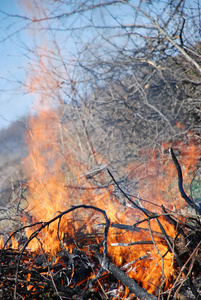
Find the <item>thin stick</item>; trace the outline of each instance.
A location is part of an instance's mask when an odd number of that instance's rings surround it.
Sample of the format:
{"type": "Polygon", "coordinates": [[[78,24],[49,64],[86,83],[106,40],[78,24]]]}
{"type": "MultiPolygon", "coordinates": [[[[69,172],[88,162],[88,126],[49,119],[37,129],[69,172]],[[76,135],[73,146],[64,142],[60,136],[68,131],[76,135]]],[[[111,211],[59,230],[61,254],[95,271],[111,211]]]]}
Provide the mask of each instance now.
{"type": "Polygon", "coordinates": [[[180,165],[176,157],[172,148],[170,148],[170,153],[173,161],[177,170],[178,176],[178,185],[180,193],[182,197],[191,207],[195,209],[197,213],[201,214],[201,210],[187,195],[184,190],[183,185],[183,177],[180,165]]]}

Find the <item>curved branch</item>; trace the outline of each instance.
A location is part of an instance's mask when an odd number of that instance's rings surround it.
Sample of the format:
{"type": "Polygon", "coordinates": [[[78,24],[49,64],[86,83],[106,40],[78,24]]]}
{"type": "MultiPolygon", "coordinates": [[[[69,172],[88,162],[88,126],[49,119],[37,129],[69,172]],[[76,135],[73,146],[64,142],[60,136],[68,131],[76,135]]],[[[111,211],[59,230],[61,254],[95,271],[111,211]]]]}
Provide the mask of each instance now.
{"type": "Polygon", "coordinates": [[[47,227],[53,222],[59,219],[66,214],[67,214],[79,208],[89,209],[93,209],[100,212],[104,217],[106,222],[106,224],[104,232],[103,251],[104,255],[104,259],[106,259],[107,255],[107,237],[110,224],[110,221],[105,211],[101,209],[91,205],[80,205],[76,206],[73,206],[69,209],[61,213],[49,221],[47,222],[43,222],[41,226],[35,231],[33,232],[29,238],[25,243],[18,258],[18,260],[16,269],[15,284],[14,299],[17,299],[17,291],[18,275],[19,271],[20,261],[22,257],[23,253],[28,245],[31,241],[32,240],[37,237],[40,231],[46,227],[47,227]]]}
{"type": "Polygon", "coordinates": [[[181,168],[177,159],[174,153],[172,148],[170,148],[170,153],[173,161],[177,170],[178,176],[178,185],[180,193],[183,199],[193,208],[201,215],[201,210],[187,195],[184,190],[183,185],[183,178],[181,168]]]}

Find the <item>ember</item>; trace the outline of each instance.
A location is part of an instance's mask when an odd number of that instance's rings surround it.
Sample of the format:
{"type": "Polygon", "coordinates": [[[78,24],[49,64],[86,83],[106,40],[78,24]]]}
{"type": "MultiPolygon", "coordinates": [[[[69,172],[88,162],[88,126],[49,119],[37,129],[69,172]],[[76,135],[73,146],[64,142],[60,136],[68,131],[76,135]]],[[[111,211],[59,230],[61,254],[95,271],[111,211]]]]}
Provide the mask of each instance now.
{"type": "MultiPolygon", "coordinates": [[[[93,172],[78,159],[78,149],[68,135],[61,136],[60,114],[58,109],[40,110],[38,115],[31,118],[27,137],[31,155],[25,160],[26,169],[29,178],[27,195],[29,204],[26,210],[26,217],[23,218],[24,226],[12,234],[1,251],[1,286],[3,299],[58,299],[70,299],[74,298],[85,299],[100,299],[125,298],[132,294],[141,299],[157,299],[158,295],[169,295],[174,294],[178,287],[178,282],[182,272],[188,281],[195,296],[200,296],[189,277],[193,265],[192,261],[197,261],[199,242],[192,242],[192,248],[185,262],[180,253],[189,239],[189,231],[197,231],[197,236],[201,236],[199,219],[195,215],[191,219],[191,226],[181,212],[186,202],[200,214],[200,209],[186,194],[183,189],[183,181],[181,168],[172,149],[171,156],[165,152],[171,145],[163,145],[163,151],[154,152],[147,164],[134,163],[127,168],[130,177],[135,176],[141,186],[139,196],[128,195],[121,187],[111,172],[105,166],[93,172]],[[127,202],[123,203],[114,197],[114,193],[116,187],[127,202]],[[99,179],[100,187],[92,184],[94,176],[99,179]],[[174,182],[178,170],[179,188],[174,182]],[[20,236],[17,243],[15,236],[20,236]],[[104,182],[110,182],[107,186],[104,182]],[[191,262],[190,267],[186,265],[191,262]]],[[[185,145],[181,142],[173,145],[174,149],[181,150],[184,154],[179,160],[184,168],[185,183],[187,175],[195,169],[200,155],[199,150],[191,140],[185,145]]]]}

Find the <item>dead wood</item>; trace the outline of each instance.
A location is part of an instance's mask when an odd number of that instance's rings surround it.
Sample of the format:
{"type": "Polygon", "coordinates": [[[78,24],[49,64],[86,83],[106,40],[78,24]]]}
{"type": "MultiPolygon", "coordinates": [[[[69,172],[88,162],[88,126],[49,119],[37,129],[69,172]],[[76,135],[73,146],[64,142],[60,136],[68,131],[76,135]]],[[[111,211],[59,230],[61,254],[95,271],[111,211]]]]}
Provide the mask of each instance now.
{"type": "Polygon", "coordinates": [[[178,185],[180,193],[182,197],[191,207],[195,209],[197,213],[201,215],[201,208],[196,205],[187,195],[184,190],[183,185],[183,177],[181,168],[179,163],[176,157],[172,148],[170,148],[170,150],[171,156],[177,170],[178,178],[178,185]]]}
{"type": "MultiPolygon", "coordinates": [[[[65,278],[70,278],[71,275],[67,268],[63,269],[62,266],[56,265],[50,267],[46,258],[46,254],[43,252],[42,263],[39,258],[35,263],[39,267],[32,269],[27,269],[23,262],[27,260],[34,260],[31,254],[26,249],[31,241],[38,236],[39,232],[50,225],[51,223],[61,219],[64,215],[69,213],[74,210],[81,208],[88,209],[93,209],[101,213],[104,217],[106,222],[104,225],[104,237],[102,243],[103,251],[101,256],[99,253],[97,257],[101,264],[102,269],[101,274],[106,270],[115,277],[140,299],[157,299],[157,298],[142,288],[132,279],[120,269],[112,263],[108,257],[107,250],[107,238],[110,222],[105,211],[93,206],[80,205],[69,208],[70,209],[60,213],[48,222],[38,222],[29,226],[39,226],[24,243],[22,249],[18,251],[14,251],[11,249],[5,249],[11,239],[10,236],[6,243],[1,252],[1,279],[5,282],[10,282],[10,283],[14,290],[14,299],[18,299],[20,294],[26,297],[31,297],[31,294],[41,295],[47,292],[50,287],[61,300],[63,295],[68,295],[71,297],[78,294],[79,299],[87,299],[86,296],[93,293],[93,289],[90,289],[90,280],[88,280],[84,290],[76,286],[73,288],[68,286],[62,285],[60,279],[62,273],[65,278]],[[9,279],[7,273],[15,275],[9,279]],[[44,272],[48,272],[49,276],[43,276],[44,272]],[[29,281],[26,280],[28,273],[30,277],[29,281]],[[9,265],[11,261],[15,261],[12,266],[9,265]],[[34,287],[38,289],[34,294],[34,287]],[[44,264],[44,261],[46,266],[42,267],[41,263],[44,264]],[[33,287],[29,290],[29,286],[33,287]],[[51,271],[54,271],[53,276],[51,271]],[[57,268],[59,268],[56,273],[57,268]]],[[[77,276],[79,277],[82,272],[86,278],[87,267],[85,262],[84,267],[78,267],[77,276]]],[[[69,265],[70,261],[70,255],[64,250],[64,254],[69,265]]],[[[83,262],[81,252],[77,255],[83,262]]],[[[99,276],[98,274],[94,280],[93,278],[93,285],[99,276]]],[[[43,251],[42,244],[39,239],[42,251],[43,251]]],[[[20,231],[18,229],[12,236],[20,231]]],[[[20,228],[23,230],[28,226],[20,228]]],[[[58,224],[58,232],[59,230],[59,222],[58,224]]],[[[63,242],[60,240],[61,246],[63,242]]]]}
{"type": "Polygon", "coordinates": [[[150,299],[157,300],[158,298],[149,293],[144,289],[142,288],[132,279],[120,269],[115,265],[107,258],[100,258],[100,255],[99,258],[101,262],[101,266],[106,270],[117,278],[123,284],[128,287],[128,288],[130,292],[135,294],[139,299],[143,299],[145,300],[150,299]]]}
{"type": "MultiPolygon", "coordinates": [[[[114,278],[118,280],[140,299],[164,299],[169,291],[168,298],[175,298],[179,291],[185,284],[189,285],[196,299],[201,299],[201,297],[192,281],[192,275],[199,258],[198,250],[200,247],[200,242],[195,238],[201,235],[196,218],[191,218],[191,224],[188,224],[188,219],[186,219],[186,223],[176,218],[176,214],[162,206],[162,213],[154,213],[150,211],[131,199],[123,190],[112,174],[108,169],[108,171],[114,183],[129,201],[133,207],[138,209],[145,215],[144,219],[139,221],[132,225],[111,223],[107,215],[106,211],[91,205],[81,205],[73,206],[69,209],[63,212],[59,212],[56,216],[47,222],[40,222],[22,227],[10,235],[1,251],[0,261],[1,265],[0,274],[1,285],[5,291],[6,299],[19,299],[23,297],[31,299],[47,299],[45,297],[51,297],[51,299],[70,299],[74,298],[84,300],[89,298],[102,299],[96,287],[100,287],[100,281],[107,276],[109,283],[114,282],[114,278]],[[124,272],[126,263],[122,269],[112,262],[112,257],[108,257],[108,232],[110,227],[125,231],[145,232],[149,233],[149,239],[132,241],[127,243],[119,242],[118,246],[128,247],[139,244],[154,245],[162,262],[161,285],[158,289],[160,293],[156,296],[149,293],[124,272]],[[66,241],[61,239],[60,230],[61,220],[63,216],[78,209],[92,209],[103,215],[105,222],[97,225],[104,227],[104,233],[88,234],[84,233],[84,227],[78,232],[76,237],[68,239],[69,244],[83,243],[84,239],[87,244],[90,238],[94,243],[88,243],[88,248],[91,253],[91,259],[84,250],[80,250],[77,245],[71,253],[67,251],[64,244],[66,241]],[[55,221],[58,221],[57,230],[57,236],[62,250],[58,254],[59,260],[56,264],[48,258],[43,249],[43,245],[38,236],[41,231],[55,221]],[[173,287],[168,291],[164,292],[163,288],[164,282],[163,273],[164,263],[163,259],[167,255],[168,251],[172,252],[179,268],[177,279],[173,283],[173,287]],[[11,239],[17,234],[24,231],[28,227],[34,227],[33,234],[27,239],[22,239],[19,245],[22,249],[16,250],[8,248],[11,243],[11,239]],[[27,249],[29,244],[33,239],[37,239],[40,244],[42,255],[37,257],[27,249]],[[166,218],[168,222],[174,225],[176,234],[174,238],[168,236],[162,222],[162,218],[166,218]],[[151,230],[150,220],[156,220],[161,232],[151,230]],[[158,242],[167,246],[167,252],[162,256],[158,248],[158,242]],[[101,242],[98,244],[94,241],[97,236],[101,237],[101,242]],[[143,222],[147,223],[148,228],[139,227],[143,222]],[[96,274],[94,274],[92,264],[96,265],[96,274]],[[91,274],[95,275],[92,280],[91,274]],[[183,279],[181,276],[182,272],[184,275],[183,279]],[[93,257],[93,263],[90,262],[93,257]]],[[[127,265],[135,263],[135,261],[127,263],[127,265]]],[[[109,298],[106,294],[104,299],[109,298]]]]}
{"type": "MultiPolygon", "coordinates": [[[[175,248],[173,243],[169,237],[168,236],[162,224],[159,219],[157,214],[149,212],[148,210],[144,208],[139,206],[137,203],[130,199],[130,198],[119,185],[110,171],[108,169],[108,171],[114,182],[119,189],[122,193],[134,206],[136,208],[143,212],[147,217],[148,218],[141,221],[140,222],[148,221],[146,222],[150,223],[150,219],[154,218],[158,224],[162,234],[163,234],[165,240],[169,249],[173,254],[181,270],[186,278],[186,280],[188,283],[190,287],[192,292],[196,298],[196,299],[200,300],[201,298],[201,297],[194,285],[190,276],[185,264],[183,264],[175,248]]],[[[183,182],[181,169],[172,149],[171,150],[171,154],[172,156],[178,172],[178,181],[180,192],[180,194],[182,190],[182,194],[187,202],[186,198],[190,199],[187,201],[193,205],[194,204],[190,198],[186,195],[183,189],[183,182]]],[[[195,205],[193,207],[196,209],[195,205]]]]}

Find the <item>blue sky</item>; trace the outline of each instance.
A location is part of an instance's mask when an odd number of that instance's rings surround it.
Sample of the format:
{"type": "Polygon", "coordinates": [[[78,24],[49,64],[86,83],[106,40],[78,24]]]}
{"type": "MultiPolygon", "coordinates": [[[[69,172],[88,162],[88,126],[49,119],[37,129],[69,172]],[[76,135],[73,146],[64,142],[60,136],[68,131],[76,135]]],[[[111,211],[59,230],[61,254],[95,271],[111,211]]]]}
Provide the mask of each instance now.
{"type": "MultiPolygon", "coordinates": [[[[4,15],[0,14],[0,41],[1,39],[0,48],[0,114],[0,129],[9,125],[13,121],[17,119],[23,115],[29,113],[30,107],[33,100],[33,96],[29,95],[23,95],[22,91],[19,86],[18,82],[22,80],[24,75],[23,66],[26,62],[26,58],[24,56],[21,52],[19,45],[21,40],[28,41],[28,37],[24,30],[23,36],[15,35],[17,36],[12,36],[5,41],[1,41],[12,32],[14,32],[20,25],[19,23],[14,25],[11,21],[11,19],[6,18],[4,15]]],[[[20,14],[19,8],[16,0],[2,0],[0,4],[0,10],[4,11],[8,13],[16,14],[20,14]]]]}
{"type": "MultiPolygon", "coordinates": [[[[15,34],[11,34],[16,32],[23,25],[23,21],[17,18],[7,18],[4,14],[0,13],[0,67],[1,65],[0,72],[0,129],[9,125],[13,121],[30,112],[30,108],[34,100],[34,96],[30,94],[26,94],[20,87],[20,82],[24,80],[25,76],[25,72],[24,69],[29,61],[26,56],[26,45],[30,45],[34,42],[26,30],[20,30],[15,34]],[[23,45],[25,46],[23,50],[23,45]]],[[[0,10],[9,14],[16,15],[24,15],[25,11],[22,11],[22,7],[19,6],[17,0],[0,0],[0,10]]],[[[75,52],[70,32],[66,33],[66,35],[67,45],[65,45],[68,51],[75,52]]],[[[73,21],[74,25],[77,21],[79,27],[79,18],[73,21]]],[[[80,42],[88,36],[81,36],[80,42]]]]}
{"type": "MultiPolygon", "coordinates": [[[[31,104],[34,102],[34,96],[29,94],[23,93],[22,88],[20,88],[20,82],[24,80],[25,73],[23,68],[26,68],[27,64],[30,60],[26,56],[27,52],[25,46],[23,50],[23,45],[34,45],[31,37],[26,30],[19,30],[19,32],[10,36],[10,34],[15,32],[23,25],[23,21],[18,18],[7,18],[0,12],[0,41],[4,41],[0,43],[0,66],[1,64],[0,73],[0,128],[7,126],[13,121],[25,114],[29,113],[31,104]],[[9,36],[5,41],[4,39],[9,36]]],[[[60,32],[54,32],[55,36],[61,45],[60,41],[62,42],[61,51],[66,58],[70,52],[72,53],[78,51],[75,49],[92,38],[92,29],[86,30],[84,34],[78,37],[75,37],[76,43],[73,39],[70,28],[75,25],[79,27],[81,23],[88,22],[88,18],[75,16],[70,21],[63,24],[67,30],[66,31],[65,36],[60,38],[60,32]]],[[[25,11],[22,11],[22,7],[18,5],[18,0],[0,0],[0,10],[13,15],[24,15],[25,11]]],[[[112,11],[117,10],[118,18],[128,23],[133,21],[133,16],[131,11],[129,6],[125,6],[123,12],[121,7],[112,7],[112,11]]],[[[94,21],[98,24],[103,24],[102,14],[94,14],[94,21]]],[[[109,18],[106,17],[105,21],[113,22],[113,18],[110,18],[110,13],[108,13],[109,18]]],[[[118,42],[120,38],[116,38],[116,42],[118,42]]],[[[135,5],[138,1],[134,1],[135,5]]],[[[96,38],[95,42],[99,42],[96,38]]],[[[94,33],[96,36],[96,29],[94,33]]]]}

